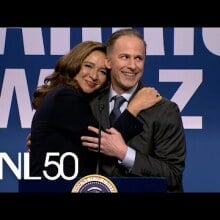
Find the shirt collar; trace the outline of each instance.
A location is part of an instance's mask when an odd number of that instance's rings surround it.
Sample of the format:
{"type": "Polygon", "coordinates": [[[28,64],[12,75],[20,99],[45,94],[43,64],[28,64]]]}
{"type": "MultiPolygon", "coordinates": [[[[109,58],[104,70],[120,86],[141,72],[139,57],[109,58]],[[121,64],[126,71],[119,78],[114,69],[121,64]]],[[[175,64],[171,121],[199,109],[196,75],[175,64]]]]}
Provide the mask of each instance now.
{"type": "MultiPolygon", "coordinates": [[[[129,101],[131,97],[135,91],[138,85],[139,84],[136,85],[129,90],[122,94],[120,95],[122,96],[127,100],[125,101],[129,101]]],[[[110,102],[114,96],[119,95],[113,90],[112,85],[110,89],[109,102],[110,102]]]]}

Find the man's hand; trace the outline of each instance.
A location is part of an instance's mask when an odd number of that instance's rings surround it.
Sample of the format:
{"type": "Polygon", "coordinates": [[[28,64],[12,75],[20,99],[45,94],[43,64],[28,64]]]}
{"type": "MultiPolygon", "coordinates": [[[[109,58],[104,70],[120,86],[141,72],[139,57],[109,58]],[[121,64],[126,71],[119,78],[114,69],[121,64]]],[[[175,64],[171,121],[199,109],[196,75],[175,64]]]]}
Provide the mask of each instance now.
{"type": "MultiPolygon", "coordinates": [[[[102,131],[101,130],[100,148],[100,152],[104,154],[109,156],[113,156],[119,159],[119,160],[123,160],[126,154],[127,150],[127,146],[121,134],[114,128],[109,128],[111,129],[106,129],[106,132],[102,131]]],[[[83,140],[82,145],[86,147],[90,150],[96,152],[98,151],[98,137],[82,136],[81,138],[82,142],[83,140]]],[[[99,131],[98,129],[92,126],[89,126],[88,129],[98,135],[99,131]]]]}

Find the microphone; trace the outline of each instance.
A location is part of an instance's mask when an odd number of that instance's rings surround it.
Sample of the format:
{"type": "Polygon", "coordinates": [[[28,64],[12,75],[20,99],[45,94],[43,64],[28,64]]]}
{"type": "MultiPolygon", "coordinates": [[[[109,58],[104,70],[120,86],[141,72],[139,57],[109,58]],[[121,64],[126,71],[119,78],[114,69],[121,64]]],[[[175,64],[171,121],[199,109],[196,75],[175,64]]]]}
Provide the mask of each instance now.
{"type": "Polygon", "coordinates": [[[99,174],[100,166],[100,156],[101,140],[101,126],[102,116],[102,112],[104,108],[105,107],[103,103],[100,103],[98,107],[99,111],[100,116],[99,114],[98,126],[98,153],[97,151],[98,155],[97,162],[96,170],[96,174],[99,174]]]}

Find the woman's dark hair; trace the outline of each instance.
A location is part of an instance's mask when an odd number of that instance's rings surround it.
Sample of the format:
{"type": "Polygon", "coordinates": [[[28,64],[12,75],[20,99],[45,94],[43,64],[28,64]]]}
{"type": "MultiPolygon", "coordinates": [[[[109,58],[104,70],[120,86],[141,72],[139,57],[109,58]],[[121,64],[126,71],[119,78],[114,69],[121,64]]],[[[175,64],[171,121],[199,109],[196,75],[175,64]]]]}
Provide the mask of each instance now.
{"type": "MultiPolygon", "coordinates": [[[[81,89],[78,84],[76,80],[74,80],[74,78],[79,72],[82,66],[83,62],[86,58],[88,56],[94,51],[100,51],[106,54],[106,47],[103,43],[91,41],[85,41],[78,44],[73,48],[65,55],[58,59],[57,63],[56,63],[54,71],[51,75],[47,76],[44,80],[44,84],[37,88],[34,92],[34,96],[32,101],[32,105],[34,109],[37,109],[40,105],[42,101],[42,100],[47,93],[49,91],[59,85],[68,85],[80,90],[81,89]]],[[[107,73],[107,79],[103,86],[101,87],[102,89],[108,85],[109,85],[110,80],[109,71],[107,73]]]]}

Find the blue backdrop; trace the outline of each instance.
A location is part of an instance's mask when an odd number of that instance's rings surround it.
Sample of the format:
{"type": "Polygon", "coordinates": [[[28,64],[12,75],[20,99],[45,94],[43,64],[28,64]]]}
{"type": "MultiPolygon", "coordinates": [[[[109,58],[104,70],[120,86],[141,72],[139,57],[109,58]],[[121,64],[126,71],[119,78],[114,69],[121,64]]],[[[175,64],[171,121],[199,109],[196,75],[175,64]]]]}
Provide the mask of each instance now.
{"type": "MultiPolygon", "coordinates": [[[[147,85],[154,86],[159,90],[162,95],[176,102],[180,108],[186,134],[187,150],[186,167],[184,173],[184,192],[220,192],[220,175],[219,171],[220,165],[220,145],[218,140],[220,119],[218,112],[220,106],[219,101],[220,93],[218,85],[220,81],[220,28],[158,28],[134,27],[143,34],[148,46],[143,82],[147,85]]],[[[111,27],[105,28],[101,27],[93,28],[76,27],[56,28],[21,28],[0,28],[0,192],[18,192],[18,179],[20,174],[16,172],[16,166],[23,176],[25,168],[26,137],[30,130],[31,121],[34,112],[31,107],[31,100],[34,89],[43,81],[44,77],[52,72],[56,61],[59,57],[67,52],[76,44],[85,40],[93,40],[106,42],[109,35],[118,28],[111,27]],[[13,163],[9,167],[6,161],[13,163]]]]}

